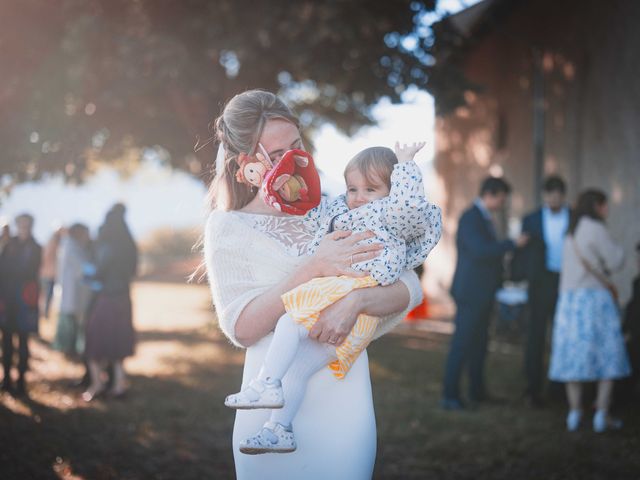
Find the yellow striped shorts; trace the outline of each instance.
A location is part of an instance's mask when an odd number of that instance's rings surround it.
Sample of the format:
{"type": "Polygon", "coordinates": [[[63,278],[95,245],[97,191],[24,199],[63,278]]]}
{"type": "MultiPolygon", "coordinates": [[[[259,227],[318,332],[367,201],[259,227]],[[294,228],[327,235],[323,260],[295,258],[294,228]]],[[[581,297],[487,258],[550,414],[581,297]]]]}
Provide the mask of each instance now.
{"type": "MultiPolygon", "coordinates": [[[[322,310],[339,300],[355,289],[371,287],[379,284],[370,276],[357,278],[346,276],[334,276],[317,278],[305,283],[286,293],[281,296],[286,310],[294,320],[303,325],[310,330],[317,321],[322,310]]],[[[368,346],[372,339],[378,324],[378,318],[361,313],[347,338],[336,350],[337,360],[328,365],[335,377],[340,378],[344,377],[362,351],[368,346]]]]}

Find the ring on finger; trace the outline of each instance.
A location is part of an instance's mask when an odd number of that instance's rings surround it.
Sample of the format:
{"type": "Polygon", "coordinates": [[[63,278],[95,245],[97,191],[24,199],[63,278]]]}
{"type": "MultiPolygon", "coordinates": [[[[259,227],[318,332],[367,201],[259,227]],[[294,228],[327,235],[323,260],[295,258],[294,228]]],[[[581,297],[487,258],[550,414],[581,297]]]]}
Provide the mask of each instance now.
{"type": "Polygon", "coordinates": [[[355,264],[354,263],[354,254],[351,254],[351,265],[355,264]]]}

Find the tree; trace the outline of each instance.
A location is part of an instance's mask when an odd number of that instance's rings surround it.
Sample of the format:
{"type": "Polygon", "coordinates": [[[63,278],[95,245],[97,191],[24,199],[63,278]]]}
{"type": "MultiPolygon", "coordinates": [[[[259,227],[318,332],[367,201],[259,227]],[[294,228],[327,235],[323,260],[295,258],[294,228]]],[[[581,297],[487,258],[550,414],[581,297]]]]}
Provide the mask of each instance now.
{"type": "Polygon", "coordinates": [[[369,107],[384,95],[397,103],[407,85],[425,86],[432,60],[415,29],[421,14],[434,9],[435,0],[414,1],[406,0],[384,1],[348,0],[291,2],[286,0],[25,0],[3,3],[0,7],[0,38],[3,72],[0,82],[0,143],[3,147],[0,172],[20,180],[37,179],[48,172],[62,172],[69,180],[81,180],[97,160],[128,163],[139,158],[143,148],[156,146],[173,166],[205,176],[214,155],[212,146],[194,154],[195,136],[208,137],[207,123],[220,112],[223,102],[239,91],[257,87],[280,92],[296,109],[306,130],[329,120],[347,133],[371,121],[369,107]]]}

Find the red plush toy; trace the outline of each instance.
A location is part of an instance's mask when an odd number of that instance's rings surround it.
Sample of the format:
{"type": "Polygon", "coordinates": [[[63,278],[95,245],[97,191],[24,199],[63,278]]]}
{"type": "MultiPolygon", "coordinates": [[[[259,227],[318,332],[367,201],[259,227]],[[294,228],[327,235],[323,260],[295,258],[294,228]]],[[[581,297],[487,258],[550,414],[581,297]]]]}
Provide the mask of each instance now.
{"type": "Polygon", "coordinates": [[[277,210],[295,215],[303,215],[320,204],[321,193],[320,179],[312,157],[309,153],[302,150],[290,150],[285,153],[282,158],[272,169],[267,172],[261,187],[264,199],[266,203],[277,210]]]}
{"type": "Polygon", "coordinates": [[[252,156],[242,153],[238,157],[237,161],[239,168],[236,174],[236,180],[241,183],[261,188],[265,202],[272,207],[284,212],[296,215],[303,215],[319,204],[321,196],[320,180],[311,155],[303,150],[292,150],[285,152],[281,160],[274,166],[263,146],[258,143],[259,152],[252,156]]]}

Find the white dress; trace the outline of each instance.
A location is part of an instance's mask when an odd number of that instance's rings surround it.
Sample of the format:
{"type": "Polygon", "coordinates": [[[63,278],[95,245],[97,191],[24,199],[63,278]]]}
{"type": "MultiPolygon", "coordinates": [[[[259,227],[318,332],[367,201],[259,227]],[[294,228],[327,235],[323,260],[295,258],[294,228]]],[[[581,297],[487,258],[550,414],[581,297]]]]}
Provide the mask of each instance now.
{"type": "MultiPolygon", "coordinates": [[[[300,479],[364,480],[372,477],[376,452],[376,427],[366,350],[354,364],[348,376],[341,380],[336,379],[328,368],[322,369],[310,379],[303,402],[293,422],[298,447],[295,452],[287,454],[246,455],[239,452],[238,445],[240,441],[256,433],[269,418],[270,410],[237,410],[234,427],[233,448],[237,478],[241,480],[300,479]]],[[[210,215],[205,232],[205,259],[214,301],[221,329],[233,343],[238,344],[234,336],[235,323],[242,309],[254,298],[292,272],[300,263],[315,232],[306,230],[300,217],[261,215],[216,211],[210,215]]],[[[408,307],[400,314],[381,320],[376,338],[390,330],[423,298],[420,284],[414,272],[405,272],[400,280],[409,288],[411,299],[408,307]]],[[[271,333],[246,350],[242,387],[258,374],[272,338],[271,333]]]]}

